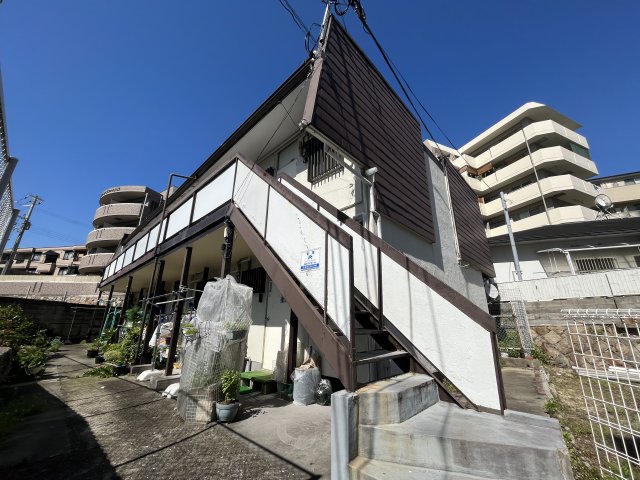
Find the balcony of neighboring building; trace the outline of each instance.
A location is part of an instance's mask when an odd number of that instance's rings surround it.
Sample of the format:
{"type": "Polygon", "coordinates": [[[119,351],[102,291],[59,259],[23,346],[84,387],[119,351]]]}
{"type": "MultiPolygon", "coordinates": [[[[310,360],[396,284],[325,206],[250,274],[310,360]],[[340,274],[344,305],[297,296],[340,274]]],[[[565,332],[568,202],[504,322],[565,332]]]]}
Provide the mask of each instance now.
{"type": "Polygon", "coordinates": [[[580,151],[588,152],[589,146],[585,137],[562,125],[552,120],[544,120],[527,125],[524,129],[518,129],[511,135],[475,156],[468,155],[468,152],[461,150],[467,164],[474,169],[481,169],[489,164],[495,165],[522,149],[526,149],[525,137],[530,145],[538,144],[542,147],[575,145],[580,151]]]}
{"type": "Polygon", "coordinates": [[[117,245],[122,239],[126,235],[130,234],[136,227],[109,227],[107,228],[101,228],[92,230],[87,236],[86,245],[88,249],[109,247],[117,245]]]}
{"type": "Polygon", "coordinates": [[[130,226],[126,224],[137,223],[141,213],[143,205],[139,203],[121,203],[117,204],[112,204],[101,206],[96,211],[93,220],[93,224],[94,228],[100,228],[107,224],[116,226],[120,225],[125,226],[130,226]]]}
{"type": "MultiPolygon", "coordinates": [[[[550,220],[552,225],[566,223],[578,222],[595,220],[597,215],[596,211],[580,205],[571,205],[551,209],[548,211],[549,219],[544,211],[518,220],[512,221],[512,228],[514,232],[521,231],[548,225],[550,220]]],[[[499,222],[503,224],[493,226],[487,225],[486,232],[488,238],[504,235],[508,233],[505,222],[499,222]]]]}
{"type": "Polygon", "coordinates": [[[104,268],[109,262],[113,256],[112,252],[108,253],[96,253],[88,254],[81,258],[78,268],[80,274],[101,273],[104,268]]]}
{"type": "MultiPolygon", "coordinates": [[[[523,187],[508,193],[508,205],[510,212],[541,201],[541,190],[545,198],[556,198],[570,205],[579,205],[592,206],[598,193],[594,185],[589,182],[568,174],[548,177],[541,179],[539,185],[534,181],[523,187]]],[[[501,199],[499,197],[483,204],[479,204],[483,218],[492,218],[503,214],[501,199]]]]}
{"type": "Polygon", "coordinates": [[[145,186],[119,186],[107,189],[100,195],[100,205],[106,205],[120,203],[143,203],[145,200],[151,203],[159,203],[161,199],[161,194],[145,186]]]}
{"type": "MultiPolygon", "coordinates": [[[[597,167],[593,161],[562,146],[545,147],[531,153],[536,170],[544,170],[550,174],[558,175],[569,172],[579,178],[588,178],[598,173],[597,167]]],[[[522,179],[534,173],[531,159],[526,152],[524,155],[511,163],[503,162],[495,167],[491,173],[476,177],[472,177],[465,173],[467,182],[476,193],[481,196],[496,191],[502,190],[509,185],[522,179]]]]}

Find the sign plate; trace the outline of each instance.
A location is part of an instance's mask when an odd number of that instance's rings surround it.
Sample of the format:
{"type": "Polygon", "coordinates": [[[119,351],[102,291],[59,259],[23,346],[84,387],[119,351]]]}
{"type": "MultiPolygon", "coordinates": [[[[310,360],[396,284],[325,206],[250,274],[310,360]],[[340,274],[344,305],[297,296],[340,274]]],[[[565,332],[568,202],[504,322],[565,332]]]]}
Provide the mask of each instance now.
{"type": "Polygon", "coordinates": [[[302,272],[307,272],[319,269],[320,265],[320,248],[316,248],[308,250],[302,252],[301,257],[300,268],[302,272]]]}

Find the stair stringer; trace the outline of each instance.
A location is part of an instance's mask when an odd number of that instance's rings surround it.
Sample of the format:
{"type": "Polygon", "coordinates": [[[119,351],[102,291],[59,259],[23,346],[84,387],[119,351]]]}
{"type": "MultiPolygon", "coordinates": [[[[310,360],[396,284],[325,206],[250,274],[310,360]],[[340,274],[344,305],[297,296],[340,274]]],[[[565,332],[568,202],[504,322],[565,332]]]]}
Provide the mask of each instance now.
{"type": "Polygon", "coordinates": [[[305,294],[294,278],[271,250],[264,240],[257,232],[238,207],[231,206],[229,216],[237,231],[245,241],[264,269],[269,277],[275,284],[322,355],[324,360],[328,363],[338,375],[344,386],[352,392],[355,388],[355,379],[353,363],[351,353],[329,326],[325,322],[323,316],[305,294]]]}
{"type": "Polygon", "coordinates": [[[383,310],[381,316],[396,332],[398,339],[403,338],[406,350],[421,353],[413,356],[420,364],[420,358],[427,359],[432,366],[422,365],[428,372],[439,371],[473,404],[483,410],[502,412],[505,408],[505,400],[501,374],[499,369],[495,320],[490,315],[454,289],[427,271],[414,261],[287,175],[281,175],[279,179],[282,184],[353,238],[355,290],[361,292],[375,308],[383,310]],[[378,278],[372,283],[370,271],[378,278]]]}

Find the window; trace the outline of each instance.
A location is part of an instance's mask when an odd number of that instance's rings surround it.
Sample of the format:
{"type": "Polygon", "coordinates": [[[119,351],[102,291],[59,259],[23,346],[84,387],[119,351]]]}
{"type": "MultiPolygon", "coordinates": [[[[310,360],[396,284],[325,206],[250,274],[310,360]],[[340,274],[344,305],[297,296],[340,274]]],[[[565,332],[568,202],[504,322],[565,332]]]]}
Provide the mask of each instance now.
{"type": "Polygon", "coordinates": [[[266,289],[266,272],[262,267],[255,268],[241,272],[241,283],[250,287],[253,289],[254,293],[265,293],[266,289]]]}
{"type": "Polygon", "coordinates": [[[32,257],[32,261],[36,261],[36,262],[41,260],[42,253],[34,253],[32,257]]]}
{"type": "Polygon", "coordinates": [[[307,179],[309,183],[313,183],[319,181],[337,173],[342,172],[344,168],[335,158],[339,155],[335,151],[328,147],[321,141],[313,137],[303,141],[301,154],[307,163],[307,179]]]}
{"type": "Polygon", "coordinates": [[[67,275],[68,273],[68,268],[64,267],[65,268],[60,268],[58,271],[58,275],[67,275]]]}
{"type": "Polygon", "coordinates": [[[584,273],[597,271],[612,270],[618,268],[617,263],[615,259],[611,257],[606,257],[602,258],[598,258],[576,259],[576,264],[579,271],[584,273]]]}
{"type": "Polygon", "coordinates": [[[75,252],[73,251],[65,251],[63,258],[65,260],[75,260],[75,252]]]}
{"type": "Polygon", "coordinates": [[[640,255],[636,256],[634,256],[634,259],[637,267],[640,267],[640,255]]]}

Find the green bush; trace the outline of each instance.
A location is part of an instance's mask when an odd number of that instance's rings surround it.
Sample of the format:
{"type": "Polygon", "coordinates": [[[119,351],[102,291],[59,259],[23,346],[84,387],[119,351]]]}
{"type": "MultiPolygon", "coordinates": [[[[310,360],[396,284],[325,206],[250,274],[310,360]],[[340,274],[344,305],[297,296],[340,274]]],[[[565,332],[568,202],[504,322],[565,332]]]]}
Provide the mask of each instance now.
{"type": "Polygon", "coordinates": [[[60,337],[55,337],[49,344],[48,350],[51,352],[57,352],[63,344],[63,343],[60,337]]]}
{"type": "Polygon", "coordinates": [[[106,365],[101,365],[88,370],[81,376],[86,377],[92,377],[105,378],[112,377],[113,375],[111,366],[106,365]]]}
{"type": "Polygon", "coordinates": [[[534,347],[531,352],[532,357],[540,361],[541,363],[545,364],[549,364],[550,360],[550,357],[544,352],[536,347],[534,347]]]}
{"type": "Polygon", "coordinates": [[[125,365],[133,362],[140,333],[140,326],[135,326],[126,330],[118,343],[107,345],[104,349],[103,354],[106,362],[118,365],[125,365]]]}
{"type": "Polygon", "coordinates": [[[560,412],[562,408],[562,404],[556,398],[552,397],[545,403],[544,408],[546,413],[552,417],[556,417],[559,412],[560,412]]]}
{"type": "Polygon", "coordinates": [[[33,345],[29,345],[23,346],[17,351],[17,358],[19,363],[21,367],[26,368],[30,368],[39,366],[44,364],[46,359],[46,354],[44,348],[33,345]]]}
{"type": "Polygon", "coordinates": [[[24,345],[31,345],[41,340],[44,332],[40,330],[39,325],[33,320],[27,317],[21,307],[14,305],[0,307],[0,346],[6,347],[10,347],[17,350],[24,345]]]}

